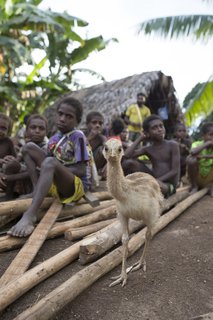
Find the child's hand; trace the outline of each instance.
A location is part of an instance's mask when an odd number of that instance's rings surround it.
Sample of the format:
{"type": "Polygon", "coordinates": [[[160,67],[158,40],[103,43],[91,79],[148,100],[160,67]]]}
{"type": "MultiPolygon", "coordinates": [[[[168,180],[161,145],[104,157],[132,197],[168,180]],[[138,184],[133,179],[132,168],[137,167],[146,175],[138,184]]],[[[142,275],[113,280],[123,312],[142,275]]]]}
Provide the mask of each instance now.
{"type": "Polygon", "coordinates": [[[5,162],[3,163],[7,163],[15,160],[17,159],[15,157],[11,155],[6,155],[8,156],[5,156],[3,160],[5,162]]]}

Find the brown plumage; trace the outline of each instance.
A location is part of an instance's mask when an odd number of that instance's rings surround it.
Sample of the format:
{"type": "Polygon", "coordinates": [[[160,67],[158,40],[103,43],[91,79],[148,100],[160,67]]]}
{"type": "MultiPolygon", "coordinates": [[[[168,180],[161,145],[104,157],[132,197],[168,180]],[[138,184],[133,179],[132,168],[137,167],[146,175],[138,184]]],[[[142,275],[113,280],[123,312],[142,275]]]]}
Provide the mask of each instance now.
{"type": "Polygon", "coordinates": [[[139,172],[131,174],[125,177],[121,165],[121,159],[123,155],[122,143],[116,139],[109,139],[104,146],[103,154],[107,161],[107,186],[110,193],[115,198],[118,215],[118,219],[120,220],[122,228],[122,240],[123,248],[122,269],[121,274],[110,286],[116,285],[121,282],[123,287],[127,281],[126,261],[128,254],[128,243],[129,239],[128,222],[130,218],[137,220],[142,220],[147,227],[146,238],[143,252],[139,261],[128,269],[132,271],[139,269],[143,264],[145,269],[145,255],[148,244],[152,236],[152,229],[154,225],[160,217],[161,209],[163,198],[158,182],[150,175],[145,173],[139,172]]]}

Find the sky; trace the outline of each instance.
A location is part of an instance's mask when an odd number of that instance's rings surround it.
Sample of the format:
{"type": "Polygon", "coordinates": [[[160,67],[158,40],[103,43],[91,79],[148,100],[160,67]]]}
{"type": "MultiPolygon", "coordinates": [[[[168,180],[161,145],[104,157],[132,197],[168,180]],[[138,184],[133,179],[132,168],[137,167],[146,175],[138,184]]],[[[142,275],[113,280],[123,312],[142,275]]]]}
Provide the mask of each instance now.
{"type": "MultiPolygon", "coordinates": [[[[87,60],[75,65],[75,67],[91,69],[101,74],[108,81],[119,79],[145,72],[157,71],[161,70],[164,74],[172,77],[179,101],[182,103],[185,97],[198,82],[206,82],[213,73],[213,65],[212,61],[213,53],[213,40],[205,44],[201,42],[196,42],[188,38],[184,38],[174,40],[162,38],[158,36],[146,36],[141,33],[137,35],[138,24],[143,21],[154,18],[174,15],[213,14],[213,3],[210,1],[205,2],[201,0],[109,0],[105,1],[97,0],[43,0],[41,7],[45,9],[49,8],[53,11],[61,12],[65,11],[72,15],[87,21],[89,25],[78,30],[81,35],[91,37],[102,35],[105,40],[112,38],[117,38],[120,43],[115,43],[111,42],[106,49],[96,53],[92,53],[87,60]]],[[[81,75],[79,78],[84,85],[88,87],[92,85],[101,82],[88,76],[86,77],[81,75]]]]}

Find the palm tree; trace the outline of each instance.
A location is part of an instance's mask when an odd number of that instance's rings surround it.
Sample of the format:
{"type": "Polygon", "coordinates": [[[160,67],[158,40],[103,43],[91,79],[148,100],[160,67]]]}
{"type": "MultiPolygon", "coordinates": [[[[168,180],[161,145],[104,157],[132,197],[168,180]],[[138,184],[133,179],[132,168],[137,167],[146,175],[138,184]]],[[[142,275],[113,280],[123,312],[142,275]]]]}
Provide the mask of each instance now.
{"type": "MultiPolygon", "coordinates": [[[[195,40],[200,40],[206,43],[213,37],[213,15],[186,15],[184,16],[171,16],[148,20],[141,23],[138,28],[138,33],[144,32],[146,34],[157,34],[168,38],[172,38],[184,36],[188,37],[192,36],[195,40]]],[[[210,75],[209,79],[200,88],[194,97],[190,99],[185,111],[186,123],[190,126],[198,117],[203,118],[209,115],[213,110],[213,75],[210,75]]],[[[212,0],[205,0],[210,2],[212,0]]]]}

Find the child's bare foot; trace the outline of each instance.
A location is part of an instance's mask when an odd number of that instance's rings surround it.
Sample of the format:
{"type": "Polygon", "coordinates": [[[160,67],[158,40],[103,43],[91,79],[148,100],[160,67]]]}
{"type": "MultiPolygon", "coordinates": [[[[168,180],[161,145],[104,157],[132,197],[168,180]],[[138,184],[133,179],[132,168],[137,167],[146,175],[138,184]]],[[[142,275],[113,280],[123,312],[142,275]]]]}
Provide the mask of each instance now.
{"type": "Polygon", "coordinates": [[[36,221],[36,218],[27,215],[23,215],[23,216],[20,221],[7,232],[8,235],[19,237],[26,237],[30,235],[33,231],[35,227],[34,225],[36,221]]]}

